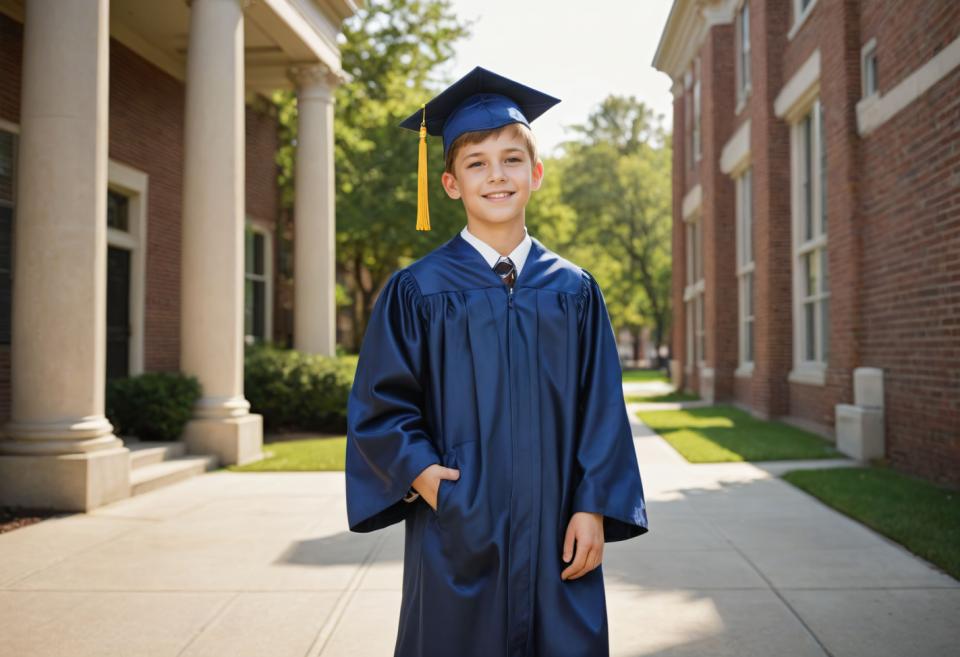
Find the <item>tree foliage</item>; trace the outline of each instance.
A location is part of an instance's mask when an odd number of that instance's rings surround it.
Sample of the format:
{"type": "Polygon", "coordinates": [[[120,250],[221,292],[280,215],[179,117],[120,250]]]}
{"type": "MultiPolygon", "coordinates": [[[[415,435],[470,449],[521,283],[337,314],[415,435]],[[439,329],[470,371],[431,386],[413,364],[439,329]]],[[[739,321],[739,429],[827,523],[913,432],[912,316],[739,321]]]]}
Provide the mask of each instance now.
{"type": "MultiPolygon", "coordinates": [[[[342,68],[350,78],[335,89],[336,259],[346,289],[337,297],[353,307],[354,345],[359,344],[377,292],[395,269],[437,247],[463,220],[461,206],[447,198],[438,181],[443,167],[441,139],[428,136],[429,196],[431,231],[416,231],[418,133],[400,128],[398,124],[451,81],[438,74],[441,66],[453,58],[455,42],[469,35],[469,25],[456,18],[448,0],[371,0],[343,23],[340,44],[342,68]]],[[[296,138],[296,102],[294,93],[277,95],[284,132],[280,158],[285,207],[293,203],[293,167],[296,138]]]]}
{"type": "Polygon", "coordinates": [[[573,211],[576,243],[565,245],[572,259],[588,268],[601,281],[614,326],[630,329],[636,336],[645,325],[653,329],[654,346],[658,348],[665,339],[670,315],[671,263],[671,151],[669,139],[659,120],[647,106],[633,97],[608,96],[583,124],[571,127],[575,137],[563,144],[560,201],[573,211]]]}

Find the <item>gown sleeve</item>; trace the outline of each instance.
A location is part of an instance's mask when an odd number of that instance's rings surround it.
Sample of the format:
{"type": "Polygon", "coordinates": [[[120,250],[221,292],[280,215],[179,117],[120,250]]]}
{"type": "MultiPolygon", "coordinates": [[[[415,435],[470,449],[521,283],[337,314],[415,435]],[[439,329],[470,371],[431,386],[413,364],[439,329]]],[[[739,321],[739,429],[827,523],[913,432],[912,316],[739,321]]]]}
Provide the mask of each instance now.
{"type": "Polygon", "coordinates": [[[600,287],[590,273],[584,270],[579,302],[580,350],[577,459],[582,476],[575,490],[572,512],[584,511],[603,514],[605,543],[632,538],[649,531],[643,489],[622,387],[622,371],[613,329],[600,287]]]}
{"type": "Polygon", "coordinates": [[[346,496],[349,530],[357,532],[370,532],[404,520],[414,505],[404,500],[414,480],[428,465],[442,462],[429,435],[423,412],[426,348],[421,311],[422,299],[417,283],[410,272],[401,269],[391,276],[375,303],[359,353],[356,373],[347,406],[347,433],[345,466],[346,496]]]}

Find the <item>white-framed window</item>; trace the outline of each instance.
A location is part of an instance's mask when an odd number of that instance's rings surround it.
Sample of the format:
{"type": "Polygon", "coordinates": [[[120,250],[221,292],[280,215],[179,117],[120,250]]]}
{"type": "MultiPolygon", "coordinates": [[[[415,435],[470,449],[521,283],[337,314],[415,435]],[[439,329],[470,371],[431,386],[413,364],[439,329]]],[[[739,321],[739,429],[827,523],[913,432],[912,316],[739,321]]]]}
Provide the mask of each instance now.
{"type": "Polygon", "coordinates": [[[876,38],[872,38],[865,44],[861,50],[861,65],[862,95],[863,98],[876,94],[879,90],[878,67],[876,49],[876,38]]]}
{"type": "Polygon", "coordinates": [[[739,363],[740,367],[752,365],[754,358],[754,272],[755,267],[753,245],[752,167],[745,170],[735,181],[736,189],[736,244],[738,295],[738,341],[739,363]]]}
{"type": "Polygon", "coordinates": [[[693,104],[693,139],[694,161],[699,161],[701,157],[701,132],[700,128],[701,120],[701,78],[700,57],[698,56],[694,59],[693,104]]]}
{"type": "Polygon", "coordinates": [[[272,299],[273,281],[272,234],[269,226],[256,220],[248,220],[245,232],[245,279],[244,324],[245,342],[249,344],[272,339],[272,299]]]}
{"type": "Polygon", "coordinates": [[[824,110],[819,98],[814,98],[808,109],[791,128],[792,162],[792,230],[794,310],[794,370],[791,374],[791,380],[822,384],[829,355],[829,285],[827,237],[826,143],[824,125],[824,110]]]}
{"type": "Polygon", "coordinates": [[[145,172],[110,158],[108,162],[108,184],[106,204],[107,246],[107,378],[138,375],[144,371],[145,313],[146,281],[147,219],[149,204],[149,175],[145,172]]]}
{"type": "Polygon", "coordinates": [[[742,107],[752,88],[751,81],[750,52],[751,54],[749,0],[742,0],[742,4],[737,11],[736,20],[736,60],[735,71],[737,94],[737,104],[738,110],[742,107]]]}
{"type": "Polygon", "coordinates": [[[686,281],[684,295],[686,314],[687,344],[687,371],[691,370],[693,364],[703,368],[705,361],[704,301],[705,284],[704,279],[702,231],[701,215],[699,211],[685,221],[686,269],[686,281]]]}

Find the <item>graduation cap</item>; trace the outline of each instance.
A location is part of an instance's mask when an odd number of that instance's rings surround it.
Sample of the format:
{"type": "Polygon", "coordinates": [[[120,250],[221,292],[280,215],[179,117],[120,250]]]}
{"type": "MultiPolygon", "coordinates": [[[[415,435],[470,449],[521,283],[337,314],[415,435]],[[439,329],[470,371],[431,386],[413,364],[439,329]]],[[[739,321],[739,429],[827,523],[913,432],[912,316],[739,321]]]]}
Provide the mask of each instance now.
{"type": "Polygon", "coordinates": [[[426,135],[442,136],[445,158],[449,148],[458,137],[465,132],[494,129],[511,123],[521,123],[527,125],[561,100],[478,66],[425,104],[416,112],[403,121],[399,126],[419,133],[417,230],[430,230],[427,196],[426,157],[426,135]]]}

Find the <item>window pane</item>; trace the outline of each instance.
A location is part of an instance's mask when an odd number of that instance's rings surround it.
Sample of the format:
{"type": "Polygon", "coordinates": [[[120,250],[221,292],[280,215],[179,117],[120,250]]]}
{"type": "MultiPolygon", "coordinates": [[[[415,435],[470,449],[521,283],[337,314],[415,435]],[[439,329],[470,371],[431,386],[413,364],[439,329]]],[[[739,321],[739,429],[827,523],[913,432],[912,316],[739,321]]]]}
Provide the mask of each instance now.
{"type": "Polygon", "coordinates": [[[812,180],[812,150],[811,117],[809,113],[802,121],[802,140],[801,191],[802,213],[804,224],[803,236],[806,241],[812,237],[812,210],[813,204],[811,184],[812,180]]]}
{"type": "Polygon", "coordinates": [[[825,134],[825,129],[824,112],[822,104],[818,102],[819,112],[819,133],[820,137],[818,147],[819,151],[820,173],[819,177],[820,185],[821,234],[825,234],[827,229],[827,197],[826,193],[827,185],[826,139],[825,134]]]}
{"type": "Polygon", "coordinates": [[[753,261],[752,241],[753,218],[752,205],[752,168],[747,170],[744,180],[745,184],[744,192],[745,200],[744,206],[746,213],[746,262],[749,263],[753,261]]]}
{"type": "Polygon", "coordinates": [[[817,251],[811,251],[803,254],[803,269],[805,280],[805,285],[804,296],[809,297],[818,293],[817,282],[817,251]]]}
{"type": "Polygon", "coordinates": [[[822,356],[821,360],[825,363],[828,359],[829,351],[829,339],[830,335],[829,330],[829,299],[825,298],[820,301],[821,307],[821,329],[822,351],[822,356]]]}
{"type": "Polygon", "coordinates": [[[828,255],[825,249],[820,249],[819,261],[820,267],[821,287],[821,291],[826,292],[829,290],[828,265],[828,255]]]}
{"type": "Polygon", "coordinates": [[[747,321],[747,356],[746,360],[751,363],[754,359],[754,351],[753,353],[754,346],[753,327],[754,323],[752,319],[747,321]]]}
{"type": "Polygon", "coordinates": [[[744,83],[749,85],[751,80],[750,67],[750,31],[749,8],[749,2],[744,2],[744,32],[743,36],[744,64],[744,83]]]}
{"type": "Polygon", "coordinates": [[[262,340],[265,336],[265,281],[254,281],[253,289],[254,299],[253,308],[254,312],[253,323],[253,335],[262,340]]]}
{"type": "Polygon", "coordinates": [[[245,229],[245,257],[244,259],[245,267],[244,271],[248,274],[254,273],[253,264],[255,257],[254,232],[248,225],[245,229]]]}
{"type": "Polygon", "coordinates": [[[253,269],[254,273],[261,275],[265,273],[264,255],[265,243],[265,236],[261,233],[255,231],[253,240],[254,242],[254,256],[253,269]]]}
{"type": "Polygon", "coordinates": [[[747,283],[746,298],[746,313],[751,319],[754,314],[753,297],[754,293],[753,278],[753,272],[752,272],[745,275],[747,283]]]}
{"type": "Polygon", "coordinates": [[[0,200],[13,203],[14,185],[15,157],[15,135],[8,132],[0,131],[0,200]]]}
{"type": "Polygon", "coordinates": [[[697,361],[703,360],[705,351],[704,346],[703,323],[703,294],[698,294],[696,298],[695,327],[697,341],[696,348],[697,361]]]}
{"type": "Polygon", "coordinates": [[[245,286],[244,313],[244,330],[246,335],[252,335],[252,331],[254,323],[254,281],[251,279],[245,279],[245,286]]]}
{"type": "Polygon", "coordinates": [[[815,360],[815,323],[814,302],[804,303],[805,329],[805,360],[815,360]]]}
{"type": "Polygon", "coordinates": [[[129,231],[129,200],[127,196],[113,190],[108,190],[107,195],[107,226],[124,231],[129,231]]]}
{"type": "Polygon", "coordinates": [[[12,264],[12,239],[13,207],[0,205],[0,344],[10,344],[12,296],[11,292],[12,284],[11,274],[12,264]]]}

